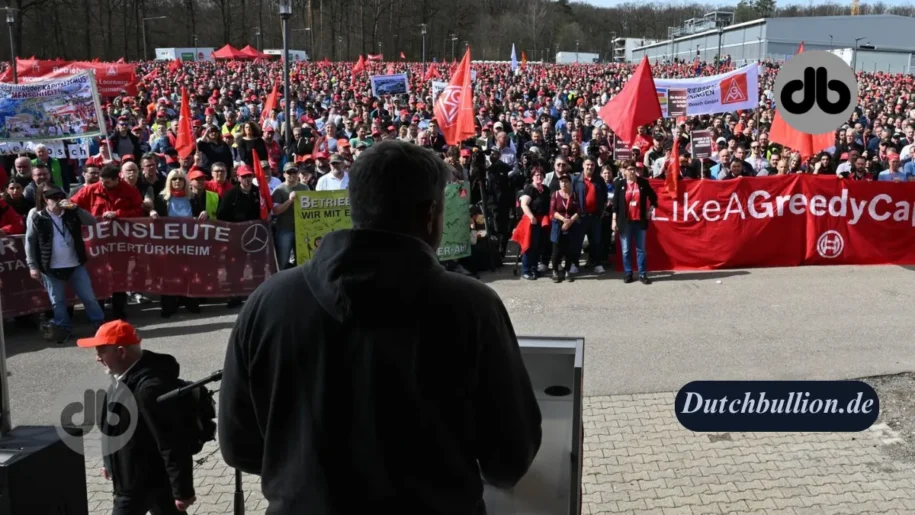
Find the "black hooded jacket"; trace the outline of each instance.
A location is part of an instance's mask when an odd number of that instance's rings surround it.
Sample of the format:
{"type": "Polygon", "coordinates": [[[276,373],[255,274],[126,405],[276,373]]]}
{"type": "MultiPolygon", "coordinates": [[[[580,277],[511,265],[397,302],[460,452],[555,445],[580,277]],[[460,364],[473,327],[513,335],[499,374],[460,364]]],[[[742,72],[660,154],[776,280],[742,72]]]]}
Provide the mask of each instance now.
{"type": "Polygon", "coordinates": [[[123,399],[127,394],[125,387],[133,396],[139,417],[134,430],[125,432],[122,426],[112,428],[104,416],[99,422],[103,434],[110,434],[111,438],[102,438],[103,451],[120,448],[110,454],[105,452],[104,464],[112,480],[115,494],[129,496],[143,494],[155,489],[169,489],[176,500],[185,500],[194,496],[192,455],[184,435],[184,429],[177,410],[170,404],[156,402],[159,396],[181,386],[178,381],[179,365],[173,356],[143,350],[141,358],[126,374],[124,381],[117,381],[117,388],[107,394],[108,402],[115,402],[113,409],[121,423],[129,423],[130,416],[122,416],[126,406],[132,405],[123,399]]]}
{"type": "Polygon", "coordinates": [[[222,454],[229,465],[260,476],[270,515],[378,513],[469,514],[483,513],[481,476],[496,486],[510,487],[523,478],[541,444],[541,414],[507,313],[499,297],[487,286],[458,274],[446,272],[427,243],[401,234],[364,230],[341,230],[328,234],[312,260],[300,267],[278,273],[258,288],[243,308],[229,342],[220,392],[219,435],[222,454]]]}

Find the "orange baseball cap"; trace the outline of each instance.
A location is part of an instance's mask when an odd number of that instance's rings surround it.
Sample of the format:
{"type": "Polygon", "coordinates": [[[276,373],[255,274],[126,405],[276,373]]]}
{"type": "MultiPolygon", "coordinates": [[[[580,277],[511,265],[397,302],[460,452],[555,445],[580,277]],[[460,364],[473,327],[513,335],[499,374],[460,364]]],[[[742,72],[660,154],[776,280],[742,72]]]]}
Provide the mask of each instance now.
{"type": "Polygon", "coordinates": [[[115,345],[122,346],[139,344],[142,340],[138,335],[135,328],[130,324],[122,320],[115,320],[104,324],[100,326],[95,336],[91,338],[78,339],[76,344],[80,347],[89,348],[107,345],[115,345]]]}

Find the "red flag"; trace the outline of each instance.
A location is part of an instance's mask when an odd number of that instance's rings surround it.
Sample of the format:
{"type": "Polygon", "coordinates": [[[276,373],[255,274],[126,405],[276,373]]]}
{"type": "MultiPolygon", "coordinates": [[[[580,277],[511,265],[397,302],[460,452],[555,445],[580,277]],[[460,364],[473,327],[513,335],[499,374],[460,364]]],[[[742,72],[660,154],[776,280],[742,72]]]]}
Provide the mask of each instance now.
{"type": "Polygon", "coordinates": [[[352,70],[352,74],[354,79],[358,73],[364,72],[366,68],[366,65],[362,55],[360,55],[357,63],[353,66],[352,70]]]}
{"type": "Polygon", "coordinates": [[[431,80],[435,78],[440,78],[441,76],[437,68],[434,64],[430,64],[422,81],[427,81],[431,80]]]}
{"type": "Polygon", "coordinates": [[[181,61],[177,59],[173,59],[169,64],[168,67],[168,71],[173,73],[181,69],[182,65],[181,61]]]}
{"type": "Polygon", "coordinates": [[[523,254],[530,248],[531,242],[531,228],[532,224],[526,216],[518,223],[518,224],[514,230],[511,239],[519,244],[520,248],[519,254],[523,254]]]}
{"type": "MultiPolygon", "coordinates": [[[[448,145],[456,145],[464,140],[475,136],[472,90],[470,84],[471,77],[470,62],[470,51],[468,47],[456,72],[452,77],[449,84],[439,96],[434,105],[434,115],[448,145]]],[[[658,97],[655,93],[655,103],[658,97]]]]}
{"type": "Polygon", "coordinates": [[[97,57],[95,58],[90,62],[96,63],[100,62],[100,59],[97,57]]]}
{"type": "Polygon", "coordinates": [[[182,88],[182,99],[180,109],[180,114],[178,126],[178,133],[175,148],[182,159],[186,158],[193,154],[196,149],[196,144],[191,127],[191,119],[188,96],[185,88],[182,88]]]}
{"type": "Polygon", "coordinates": [[[665,164],[666,169],[665,176],[665,186],[668,193],[672,199],[677,199],[679,195],[679,178],[681,170],[679,161],[680,155],[679,146],[679,135],[673,143],[672,149],[665,164]]]}
{"type": "Polygon", "coordinates": [[[261,119],[261,123],[266,120],[269,113],[275,109],[277,105],[278,89],[278,81],[275,81],[273,88],[271,92],[266,99],[262,113],[261,119]]]}
{"type": "Polygon", "coordinates": [[[401,59],[405,59],[405,55],[403,51],[400,52],[400,57],[401,59]]]}
{"type": "Polygon", "coordinates": [[[386,74],[391,75],[395,73],[395,71],[393,63],[389,63],[386,69],[386,74]]]}
{"type": "Polygon", "coordinates": [[[527,63],[527,59],[526,54],[523,50],[521,53],[521,66],[522,68],[526,66],[527,63]]]}
{"type": "Polygon", "coordinates": [[[634,142],[638,133],[638,127],[654,122],[661,117],[661,110],[658,97],[647,56],[645,56],[620,93],[607,102],[598,113],[601,118],[614,132],[619,137],[628,144],[634,142]]]}
{"type": "Polygon", "coordinates": [[[323,65],[330,65],[331,63],[329,59],[325,56],[322,62],[320,63],[323,65]]]}
{"type": "Polygon", "coordinates": [[[158,75],[158,68],[155,68],[154,70],[141,79],[145,82],[151,80],[157,77],[158,75]]]}
{"type": "Polygon", "coordinates": [[[256,151],[252,150],[253,170],[257,181],[261,199],[260,208],[261,220],[268,220],[269,214],[273,209],[272,197],[270,193],[269,184],[266,176],[262,167],[260,159],[256,151]]]}
{"type": "Polygon", "coordinates": [[[371,54],[367,54],[367,59],[368,61],[379,62],[383,61],[383,54],[377,54],[375,55],[371,54]]]}
{"type": "Polygon", "coordinates": [[[126,63],[125,59],[126,58],[122,57],[115,62],[121,64],[126,63]]]}
{"type": "MultiPolygon", "coordinates": [[[[830,147],[835,143],[835,135],[834,131],[816,135],[809,134],[798,131],[785,122],[776,109],[769,134],[770,141],[800,152],[802,158],[806,158],[814,155],[820,151],[830,147]]],[[[798,47],[797,54],[803,53],[804,49],[803,40],[798,47]]]]}

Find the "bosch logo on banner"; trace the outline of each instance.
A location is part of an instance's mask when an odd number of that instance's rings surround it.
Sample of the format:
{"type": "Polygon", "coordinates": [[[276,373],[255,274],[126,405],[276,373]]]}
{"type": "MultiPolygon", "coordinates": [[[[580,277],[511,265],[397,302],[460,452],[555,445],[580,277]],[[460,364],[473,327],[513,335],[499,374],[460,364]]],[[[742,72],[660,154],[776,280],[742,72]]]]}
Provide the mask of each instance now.
{"type": "Polygon", "coordinates": [[[839,257],[844,249],[845,244],[841,234],[834,230],[830,230],[825,232],[818,238],[816,246],[817,251],[820,256],[827,259],[831,259],[839,257]]]}
{"type": "Polygon", "coordinates": [[[746,74],[740,74],[725,80],[720,84],[721,98],[721,104],[731,104],[745,102],[749,99],[748,91],[747,78],[746,74]]]}

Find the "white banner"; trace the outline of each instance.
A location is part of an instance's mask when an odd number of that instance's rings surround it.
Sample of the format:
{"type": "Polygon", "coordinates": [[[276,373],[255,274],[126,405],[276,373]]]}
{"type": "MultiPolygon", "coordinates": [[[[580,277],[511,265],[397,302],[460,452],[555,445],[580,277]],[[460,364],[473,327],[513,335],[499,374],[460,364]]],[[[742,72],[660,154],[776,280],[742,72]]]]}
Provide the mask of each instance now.
{"type": "Polygon", "coordinates": [[[431,81],[432,96],[433,102],[437,99],[438,95],[448,86],[448,82],[442,81],[431,81]]]}
{"type": "MultiPolygon", "coordinates": [[[[9,141],[5,142],[0,142],[0,155],[15,155],[35,153],[35,147],[43,142],[23,141],[9,141]]],[[[43,143],[48,147],[51,158],[64,159],[69,157],[66,150],[66,144],[62,141],[48,141],[43,143]]]]}
{"type": "Polygon", "coordinates": [[[754,63],[730,72],[717,75],[687,79],[654,79],[663,117],[693,116],[729,112],[756,108],[759,102],[758,75],[758,65],[754,63]]]}

